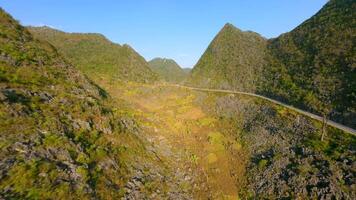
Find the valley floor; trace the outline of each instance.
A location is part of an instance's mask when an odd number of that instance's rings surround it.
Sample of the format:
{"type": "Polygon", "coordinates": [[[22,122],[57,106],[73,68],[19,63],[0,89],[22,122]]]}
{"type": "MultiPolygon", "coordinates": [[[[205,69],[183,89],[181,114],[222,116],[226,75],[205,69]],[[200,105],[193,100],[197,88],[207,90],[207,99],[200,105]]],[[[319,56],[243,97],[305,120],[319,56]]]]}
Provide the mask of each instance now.
{"type": "Polygon", "coordinates": [[[250,97],[240,98],[231,94],[210,95],[205,92],[195,91],[183,88],[131,83],[115,83],[102,79],[96,81],[115,99],[126,104],[127,110],[125,115],[129,115],[136,120],[141,129],[139,137],[145,142],[145,148],[154,158],[154,163],[148,160],[142,161],[138,160],[137,167],[133,171],[132,179],[126,184],[124,199],[246,199],[250,197],[271,198],[327,198],[332,197],[348,199],[355,195],[352,191],[354,178],[353,173],[355,138],[330,127],[329,131],[330,135],[324,142],[320,142],[319,131],[321,124],[317,121],[313,121],[283,107],[275,105],[250,97]],[[157,175],[149,175],[151,182],[141,177],[152,173],[157,175]]]}
{"type": "Polygon", "coordinates": [[[197,97],[194,92],[188,90],[177,88],[164,88],[159,86],[145,85],[146,86],[132,84],[125,88],[108,89],[115,98],[120,98],[125,100],[130,103],[135,113],[134,114],[143,126],[144,130],[144,136],[152,145],[152,150],[163,163],[169,166],[168,168],[174,169],[174,174],[168,175],[176,178],[179,183],[182,190],[194,194],[194,197],[198,199],[218,198],[227,199],[236,199],[238,195],[237,192],[243,182],[245,163],[245,157],[240,144],[236,139],[228,135],[217,119],[204,112],[202,108],[193,102],[197,97]]]}

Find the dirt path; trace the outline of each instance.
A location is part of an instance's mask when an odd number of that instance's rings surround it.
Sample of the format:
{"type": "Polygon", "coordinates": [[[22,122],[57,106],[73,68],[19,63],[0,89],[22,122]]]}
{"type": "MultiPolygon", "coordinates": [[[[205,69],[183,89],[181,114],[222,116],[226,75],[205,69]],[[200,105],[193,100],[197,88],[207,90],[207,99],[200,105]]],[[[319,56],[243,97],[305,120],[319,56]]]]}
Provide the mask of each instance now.
{"type": "Polygon", "coordinates": [[[195,93],[178,88],[172,89],[150,86],[139,86],[135,85],[127,88],[120,92],[120,97],[131,103],[133,108],[141,114],[140,120],[144,126],[147,139],[152,143],[159,156],[168,163],[170,168],[176,170],[176,179],[183,181],[182,185],[183,189],[190,190],[196,199],[238,199],[238,190],[243,182],[242,178],[244,173],[244,163],[241,150],[241,144],[236,139],[226,134],[217,119],[204,112],[201,108],[194,103],[196,97],[195,93]]]}

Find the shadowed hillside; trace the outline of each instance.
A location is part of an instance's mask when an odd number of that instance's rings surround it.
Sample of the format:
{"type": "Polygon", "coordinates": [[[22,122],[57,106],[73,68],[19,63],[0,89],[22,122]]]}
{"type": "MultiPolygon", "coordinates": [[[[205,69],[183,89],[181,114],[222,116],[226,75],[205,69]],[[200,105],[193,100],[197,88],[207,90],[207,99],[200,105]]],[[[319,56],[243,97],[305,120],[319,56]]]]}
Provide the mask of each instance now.
{"type": "Polygon", "coordinates": [[[174,60],[170,59],[160,58],[156,58],[150,61],[149,60],[149,65],[152,70],[156,73],[164,80],[168,82],[177,83],[182,82],[187,76],[187,74],[174,60]]]}
{"type": "Polygon", "coordinates": [[[197,64],[194,68],[187,84],[201,87],[222,88],[231,88],[235,90],[261,93],[267,96],[282,100],[294,105],[328,117],[334,120],[355,128],[356,88],[355,55],[354,51],[355,41],[355,14],[356,2],[351,0],[331,0],[314,16],[290,32],[282,35],[275,39],[266,40],[256,34],[249,32],[242,32],[227,23],[212,42],[197,64]]]}
{"type": "Polygon", "coordinates": [[[356,2],[352,0],[331,0],[314,16],[300,25],[292,31],[269,41],[268,49],[271,55],[269,65],[265,68],[266,84],[262,88],[262,92],[270,96],[275,96],[291,103],[318,113],[327,115],[331,118],[355,128],[356,124],[356,62],[355,45],[356,37],[355,30],[356,24],[355,17],[356,2]]]}
{"type": "Polygon", "coordinates": [[[99,75],[101,75],[105,78],[111,78],[125,81],[148,82],[156,81],[157,75],[152,72],[144,58],[128,45],[121,45],[113,43],[100,34],[89,33],[85,34],[79,33],[67,33],[47,27],[29,27],[30,32],[38,39],[47,41],[53,45],[73,64],[90,77],[95,78],[99,75]]]}

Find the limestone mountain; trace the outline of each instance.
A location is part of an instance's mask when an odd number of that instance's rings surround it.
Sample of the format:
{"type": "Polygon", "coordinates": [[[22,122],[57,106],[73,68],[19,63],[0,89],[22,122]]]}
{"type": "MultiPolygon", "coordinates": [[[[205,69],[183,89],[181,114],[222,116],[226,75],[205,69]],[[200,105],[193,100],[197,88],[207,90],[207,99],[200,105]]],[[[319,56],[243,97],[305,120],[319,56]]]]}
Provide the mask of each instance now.
{"type": "MultiPolygon", "coordinates": [[[[118,198],[124,195],[117,190],[123,188],[129,177],[131,166],[134,162],[131,158],[132,150],[139,151],[143,148],[139,138],[135,134],[137,130],[133,119],[124,114],[119,114],[118,110],[123,111],[119,105],[112,107],[113,101],[104,90],[98,87],[64,59],[53,46],[48,43],[34,39],[30,32],[0,8],[0,199],[101,199],[118,198]]],[[[148,158],[146,153],[133,155],[142,160],[148,158]]]]}
{"type": "Polygon", "coordinates": [[[262,89],[263,93],[282,99],[300,107],[307,108],[315,112],[328,115],[333,119],[356,128],[356,60],[355,47],[356,35],[355,30],[356,24],[355,17],[356,2],[352,0],[331,0],[315,15],[290,32],[286,33],[275,39],[269,40],[268,50],[271,59],[264,72],[266,79],[264,86],[262,89]]]}
{"type": "Polygon", "coordinates": [[[255,91],[261,72],[265,63],[265,49],[267,42],[267,40],[256,33],[252,32],[244,32],[236,28],[230,24],[226,24],[210,44],[201,58],[192,70],[191,75],[187,83],[193,85],[203,87],[233,89],[231,88],[244,91],[255,91]]]}
{"type": "Polygon", "coordinates": [[[267,40],[257,34],[249,32],[242,32],[227,23],[214,39],[194,68],[187,84],[204,87],[221,88],[233,88],[234,90],[256,92],[278,99],[319,114],[324,114],[334,120],[356,128],[355,114],[356,102],[355,41],[355,15],[356,2],[351,0],[331,0],[315,15],[290,32],[284,34],[274,39],[267,40]]]}
{"type": "MultiPolygon", "coordinates": [[[[326,127],[328,133],[324,140],[320,139],[320,122],[281,105],[250,96],[188,89],[171,84],[149,84],[136,82],[147,82],[151,78],[142,78],[138,72],[132,72],[138,80],[131,76],[123,77],[112,63],[114,54],[110,54],[117,45],[110,43],[103,36],[92,34],[69,34],[68,41],[56,45],[69,45],[60,50],[38,35],[34,37],[28,29],[22,26],[8,14],[0,8],[0,199],[125,199],[129,200],[144,199],[355,199],[355,152],[356,136],[330,126],[326,127]],[[107,57],[111,67],[97,69],[94,64],[87,63],[86,58],[101,66],[107,57]],[[103,53],[97,53],[105,59],[89,58],[102,48],[103,53]],[[83,60],[77,61],[68,54],[69,50],[74,54],[81,53],[75,57],[83,60]],[[87,77],[83,72],[95,79],[96,83],[87,77]]],[[[258,46],[265,42],[264,54],[260,61],[251,60],[257,67],[244,69],[245,91],[262,92],[273,86],[268,85],[275,69],[285,67],[280,58],[266,51],[271,47],[264,39],[253,33],[244,33],[227,24],[221,35],[237,35],[243,38],[244,44],[259,38],[257,43],[249,46],[249,52],[262,51],[258,46]],[[251,77],[260,75],[257,86],[253,85],[255,80],[251,77]],[[268,62],[275,64],[268,69],[268,62]]],[[[223,45],[230,45],[227,51],[224,46],[214,45],[210,55],[222,55],[224,59],[217,61],[208,56],[215,63],[232,70],[234,65],[226,60],[232,57],[226,54],[241,44],[237,41],[230,44],[227,40],[223,45]]],[[[244,55],[235,61],[247,65],[241,58],[252,59],[252,55],[244,55]]],[[[232,78],[227,72],[220,73],[216,75],[232,78]]],[[[231,81],[234,85],[239,81],[231,81]]]]}
{"type": "Polygon", "coordinates": [[[117,80],[141,82],[151,82],[157,79],[157,75],[152,72],[144,58],[137,53],[133,48],[126,44],[122,45],[116,44],[110,41],[101,34],[89,33],[67,33],[47,27],[28,27],[31,33],[40,40],[45,40],[53,45],[75,66],[92,78],[97,78],[98,74],[104,78],[111,78],[117,80]]]}
{"type": "Polygon", "coordinates": [[[150,63],[149,64],[150,68],[156,73],[164,80],[168,82],[178,83],[182,81],[187,77],[187,73],[172,59],[160,58],[155,58],[148,62],[150,63]]]}

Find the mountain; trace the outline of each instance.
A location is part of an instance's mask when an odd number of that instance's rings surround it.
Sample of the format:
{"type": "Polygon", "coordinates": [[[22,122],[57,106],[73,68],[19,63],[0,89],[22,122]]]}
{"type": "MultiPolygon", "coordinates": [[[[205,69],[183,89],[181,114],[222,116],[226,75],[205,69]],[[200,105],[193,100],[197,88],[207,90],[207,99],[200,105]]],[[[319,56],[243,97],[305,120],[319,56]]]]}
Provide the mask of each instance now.
{"type": "Polygon", "coordinates": [[[329,115],[329,117],[352,127],[356,128],[356,62],[355,45],[356,37],[355,30],[356,24],[355,17],[356,2],[352,0],[330,0],[318,13],[290,32],[269,41],[268,50],[271,56],[270,64],[265,69],[264,74],[267,80],[265,86],[261,92],[265,94],[270,94],[300,107],[308,108],[312,111],[322,114],[329,115]]]}
{"type": "Polygon", "coordinates": [[[55,46],[59,51],[62,54],[75,66],[85,73],[90,77],[94,79],[99,75],[103,78],[111,78],[116,80],[142,82],[151,82],[157,80],[157,75],[152,72],[144,58],[138,54],[135,50],[128,45],[121,45],[113,43],[100,34],[90,33],[67,33],[47,27],[28,27],[31,33],[40,40],[44,40],[55,46]]]}
{"type": "Polygon", "coordinates": [[[190,73],[192,69],[190,68],[183,68],[183,71],[187,74],[189,74],[190,73]]]}
{"type": "Polygon", "coordinates": [[[214,39],[193,69],[187,84],[201,87],[222,88],[229,88],[240,91],[256,92],[277,99],[318,114],[325,115],[329,118],[355,128],[356,124],[356,82],[355,63],[356,57],[354,52],[356,15],[353,11],[356,7],[356,2],[352,0],[330,0],[321,10],[312,17],[290,32],[283,34],[277,38],[267,40],[255,33],[241,31],[229,24],[224,27],[214,39]]]}
{"type": "Polygon", "coordinates": [[[160,58],[155,58],[148,62],[150,63],[149,64],[150,68],[156,73],[164,80],[168,82],[177,83],[181,82],[187,77],[187,73],[172,59],[160,58]]]}
{"type": "MultiPolygon", "coordinates": [[[[220,93],[197,91],[169,85],[145,84],[105,80],[115,78],[107,71],[90,72],[85,66],[78,67],[71,64],[76,61],[68,61],[69,55],[64,55],[50,43],[32,35],[28,29],[22,26],[0,7],[0,199],[212,199],[355,199],[355,152],[356,136],[328,126],[328,133],[324,140],[320,139],[320,122],[275,103],[244,96],[220,93]],[[85,75],[81,70],[99,81],[100,87],[85,75]]],[[[275,69],[288,69],[279,57],[267,52],[275,49],[266,41],[263,68],[253,67],[251,73],[261,77],[258,81],[259,85],[252,87],[247,84],[245,89],[260,92],[273,86],[268,85],[275,69]]],[[[257,49],[257,44],[250,46],[250,50],[257,49]]],[[[232,32],[239,31],[228,25],[232,32]]],[[[245,77],[247,81],[252,81],[252,77],[245,77]]],[[[246,54],[243,58],[252,58],[246,54]]],[[[120,80],[129,80],[124,77],[120,80]]]]}
{"type": "Polygon", "coordinates": [[[191,72],[191,75],[186,84],[202,87],[216,88],[233,89],[252,92],[255,91],[258,81],[255,77],[259,77],[265,63],[265,58],[264,54],[267,40],[262,37],[258,34],[253,32],[244,32],[236,28],[230,24],[226,24],[211,43],[191,72]]]}
{"type": "Polygon", "coordinates": [[[137,144],[141,141],[134,134],[134,121],[126,116],[118,114],[115,110],[120,109],[117,103],[114,109],[112,100],[105,91],[96,85],[65,60],[51,44],[35,39],[27,29],[23,27],[8,14],[0,8],[0,199],[98,199],[119,198],[120,194],[119,189],[124,187],[129,175],[130,154],[125,149],[140,149],[137,144]]]}

